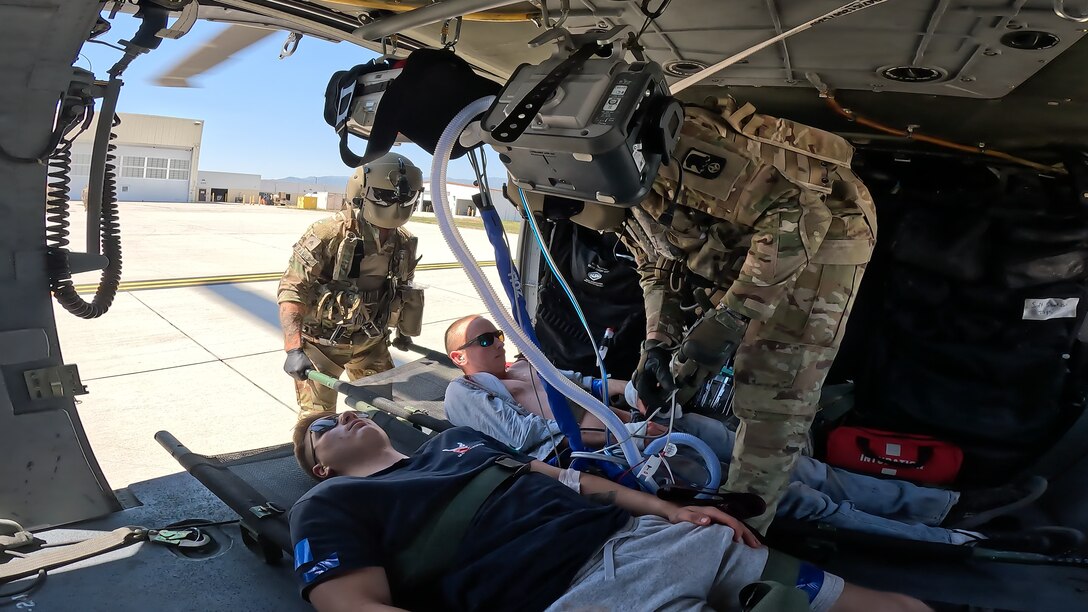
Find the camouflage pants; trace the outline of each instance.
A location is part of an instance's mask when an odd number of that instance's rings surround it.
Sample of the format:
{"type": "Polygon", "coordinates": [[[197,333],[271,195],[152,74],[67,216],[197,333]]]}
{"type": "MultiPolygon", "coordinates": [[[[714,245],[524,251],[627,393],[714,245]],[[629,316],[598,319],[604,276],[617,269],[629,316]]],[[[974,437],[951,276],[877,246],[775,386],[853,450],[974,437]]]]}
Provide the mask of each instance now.
{"type": "Polygon", "coordinates": [[[807,263],[769,319],[751,321],[735,358],[735,391],[733,410],[740,422],[725,490],[759,494],[769,506],[764,514],[747,522],[754,528],[764,533],[774,516],[776,506],[789,481],[789,475],[799,454],[807,442],[807,435],[815,416],[823,382],[836,355],[872,247],[859,250],[837,249],[833,245],[827,252],[821,251],[807,263]]]}
{"type": "MultiPolygon", "coordinates": [[[[338,378],[346,371],[349,382],[392,369],[394,365],[388,351],[387,338],[383,336],[359,344],[336,346],[322,346],[303,340],[303,350],[321,373],[338,378]]],[[[338,392],[311,381],[295,381],[297,401],[300,409],[299,416],[304,416],[307,412],[318,411],[336,411],[338,392]]]]}

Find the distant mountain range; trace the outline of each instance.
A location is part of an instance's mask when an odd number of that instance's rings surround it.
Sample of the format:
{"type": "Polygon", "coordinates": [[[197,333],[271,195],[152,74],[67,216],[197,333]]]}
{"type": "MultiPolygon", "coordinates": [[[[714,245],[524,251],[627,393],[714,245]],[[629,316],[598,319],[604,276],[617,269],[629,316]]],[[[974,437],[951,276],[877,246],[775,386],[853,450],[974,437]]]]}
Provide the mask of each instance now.
{"type": "MultiPolygon", "coordinates": [[[[339,192],[344,189],[350,177],[348,176],[319,176],[297,177],[290,177],[272,179],[278,181],[286,181],[317,184],[326,191],[339,192]]],[[[475,179],[470,179],[450,177],[448,182],[472,185],[475,179]]],[[[500,188],[505,178],[492,177],[488,180],[493,188],[500,188]]],[[[424,181],[429,183],[429,177],[425,177],[424,181]]]]}
{"type": "Polygon", "coordinates": [[[272,179],[278,181],[284,181],[314,184],[321,186],[325,191],[342,192],[350,177],[348,176],[318,176],[298,177],[291,176],[282,178],[272,179]]]}

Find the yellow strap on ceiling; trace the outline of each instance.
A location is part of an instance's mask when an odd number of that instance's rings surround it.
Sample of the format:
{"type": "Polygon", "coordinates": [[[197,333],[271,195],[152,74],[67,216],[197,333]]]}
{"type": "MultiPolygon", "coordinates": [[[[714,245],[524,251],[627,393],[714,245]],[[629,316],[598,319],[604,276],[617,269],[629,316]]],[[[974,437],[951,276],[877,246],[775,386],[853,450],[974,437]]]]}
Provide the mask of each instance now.
{"type": "MultiPolygon", "coordinates": [[[[369,9],[378,9],[401,13],[430,5],[434,3],[426,0],[319,0],[324,4],[346,6],[369,9]]],[[[465,21],[486,22],[527,22],[539,17],[539,13],[535,12],[528,13],[523,11],[512,12],[488,11],[462,16],[465,21]]]]}

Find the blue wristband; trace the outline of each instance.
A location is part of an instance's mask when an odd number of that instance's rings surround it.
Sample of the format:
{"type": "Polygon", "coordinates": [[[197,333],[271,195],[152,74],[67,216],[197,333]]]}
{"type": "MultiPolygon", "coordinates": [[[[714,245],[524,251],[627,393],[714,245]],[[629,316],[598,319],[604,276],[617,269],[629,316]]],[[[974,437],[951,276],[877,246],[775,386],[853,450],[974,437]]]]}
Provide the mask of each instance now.
{"type": "Polygon", "coordinates": [[[591,378],[591,393],[594,397],[601,398],[603,393],[603,383],[602,379],[598,378],[591,378]]]}

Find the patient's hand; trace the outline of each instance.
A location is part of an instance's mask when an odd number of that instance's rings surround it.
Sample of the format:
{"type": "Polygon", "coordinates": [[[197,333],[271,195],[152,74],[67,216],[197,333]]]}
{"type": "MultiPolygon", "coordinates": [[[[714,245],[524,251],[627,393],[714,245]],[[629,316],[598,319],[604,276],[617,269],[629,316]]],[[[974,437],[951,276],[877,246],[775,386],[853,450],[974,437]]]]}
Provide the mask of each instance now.
{"type": "Polygon", "coordinates": [[[700,526],[706,526],[716,523],[726,525],[734,531],[733,542],[742,543],[752,548],[758,548],[762,546],[759,540],[749,528],[740,520],[714,507],[696,506],[687,506],[685,507],[678,507],[671,511],[666,518],[672,523],[688,522],[700,526]]]}

